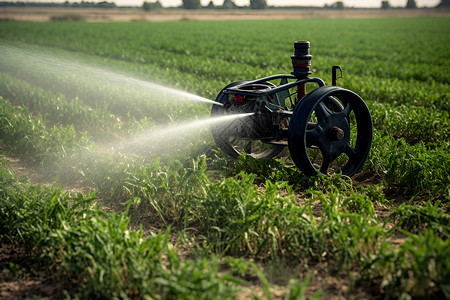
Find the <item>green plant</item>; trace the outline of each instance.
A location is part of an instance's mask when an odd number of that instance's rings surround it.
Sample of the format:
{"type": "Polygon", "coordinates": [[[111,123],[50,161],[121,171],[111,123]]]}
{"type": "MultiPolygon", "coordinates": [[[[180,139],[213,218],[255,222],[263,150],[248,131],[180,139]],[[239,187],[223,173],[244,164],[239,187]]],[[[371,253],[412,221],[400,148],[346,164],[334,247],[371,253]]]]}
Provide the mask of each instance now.
{"type": "Polygon", "coordinates": [[[55,125],[51,128],[47,129],[41,117],[31,115],[26,108],[16,107],[12,106],[8,101],[0,97],[0,130],[1,136],[0,141],[6,145],[9,151],[25,156],[29,156],[30,160],[49,166],[54,165],[61,161],[63,158],[67,158],[77,150],[88,149],[92,146],[89,141],[88,137],[84,134],[76,132],[73,126],[61,127],[55,125]]]}
{"type": "Polygon", "coordinates": [[[448,238],[450,235],[450,215],[444,212],[439,206],[441,202],[437,200],[433,205],[429,200],[420,205],[402,204],[398,207],[394,208],[394,210],[388,217],[385,222],[393,222],[395,226],[394,229],[400,228],[413,233],[420,233],[431,229],[435,234],[444,238],[448,238]]]}
{"type": "MultiPolygon", "coordinates": [[[[127,215],[130,204],[123,213],[119,214],[102,212],[93,202],[96,196],[91,192],[86,198],[81,193],[72,196],[55,187],[33,186],[13,181],[8,190],[3,190],[0,199],[0,218],[2,222],[1,241],[24,247],[27,253],[38,258],[32,268],[42,266],[57,272],[61,281],[76,283],[76,287],[72,292],[76,297],[83,298],[99,297],[104,298],[120,297],[126,299],[139,297],[188,298],[193,295],[201,299],[210,299],[215,297],[226,298],[234,297],[236,290],[235,284],[242,282],[227,274],[219,276],[219,264],[216,259],[182,260],[169,242],[169,229],[164,233],[153,233],[144,239],[142,231],[129,231],[128,226],[130,220],[127,215]]],[[[11,271],[15,270],[16,266],[11,265],[11,271]]],[[[15,179],[10,175],[9,180],[15,179]]]]}
{"type": "MultiPolygon", "coordinates": [[[[355,207],[353,201],[355,198],[361,200],[362,196],[355,194],[348,196],[343,195],[336,191],[328,193],[328,197],[317,191],[311,191],[314,197],[321,201],[322,207],[322,217],[320,222],[317,227],[317,230],[322,233],[322,240],[325,245],[321,255],[336,259],[337,264],[336,269],[340,271],[344,271],[362,263],[378,248],[385,235],[385,230],[381,227],[377,226],[378,222],[374,216],[370,211],[371,205],[367,211],[364,211],[365,215],[357,213],[351,213],[341,210],[346,207],[355,207]]],[[[362,207],[367,210],[367,204],[371,202],[364,199],[362,207]]]]}
{"type": "Polygon", "coordinates": [[[373,102],[369,102],[369,105],[375,127],[384,134],[390,135],[398,138],[403,137],[408,143],[413,144],[420,142],[424,142],[430,144],[438,144],[444,141],[448,141],[450,137],[450,124],[448,112],[425,107],[421,107],[406,105],[394,105],[386,103],[373,102]]]}
{"type": "Polygon", "coordinates": [[[262,160],[258,160],[249,155],[244,154],[244,155],[239,156],[238,160],[233,164],[231,168],[225,169],[230,175],[234,175],[240,172],[252,173],[257,175],[257,180],[264,182],[265,180],[278,181],[286,181],[292,184],[305,184],[309,180],[304,176],[294,167],[287,167],[279,160],[274,158],[262,160]]]}
{"type": "Polygon", "coordinates": [[[206,187],[210,182],[206,174],[206,162],[205,157],[199,157],[195,160],[192,160],[192,166],[186,167],[176,160],[170,160],[167,165],[160,165],[160,159],[157,159],[150,163],[143,166],[139,173],[131,174],[129,179],[125,184],[126,187],[135,204],[159,217],[165,226],[171,225],[183,225],[187,228],[189,220],[192,216],[188,214],[187,208],[197,202],[196,199],[203,196],[206,192],[206,187]]]}
{"type": "Polygon", "coordinates": [[[308,253],[309,247],[314,247],[315,233],[312,226],[309,222],[314,221],[307,207],[299,207],[295,203],[291,187],[285,182],[272,183],[271,181],[266,181],[263,191],[259,191],[257,186],[253,185],[256,175],[242,172],[231,178],[226,178],[218,182],[207,185],[205,195],[194,202],[188,207],[188,211],[195,216],[194,224],[197,223],[202,237],[220,253],[235,254],[244,254],[251,257],[276,257],[280,255],[297,256],[301,253],[308,253]]]}
{"type": "Polygon", "coordinates": [[[450,160],[448,160],[448,154],[447,147],[444,143],[439,147],[432,149],[427,148],[422,142],[411,146],[407,144],[404,139],[395,139],[389,136],[382,136],[376,131],[371,152],[368,159],[368,164],[382,175],[387,183],[394,186],[402,187],[417,193],[428,193],[438,195],[445,200],[449,193],[449,188],[448,184],[450,177],[450,160]]]}
{"type": "Polygon", "coordinates": [[[376,254],[373,259],[368,260],[365,268],[362,273],[366,278],[378,281],[386,296],[386,297],[405,298],[448,298],[450,294],[450,286],[448,280],[450,267],[450,247],[450,239],[442,239],[432,230],[426,230],[423,234],[415,235],[402,230],[407,237],[398,249],[393,248],[389,242],[385,242],[376,254]]]}
{"type": "Polygon", "coordinates": [[[291,280],[288,285],[289,290],[289,294],[284,296],[283,299],[294,300],[308,300],[317,299],[317,300],[322,298],[322,293],[319,291],[315,292],[313,296],[311,297],[306,297],[305,294],[306,288],[308,285],[312,277],[311,275],[308,275],[304,281],[302,282],[297,281],[299,280],[291,280]]]}
{"type": "Polygon", "coordinates": [[[376,185],[372,185],[360,186],[359,189],[361,193],[366,195],[373,203],[379,203],[383,205],[388,205],[392,204],[393,200],[385,199],[385,195],[383,190],[384,186],[382,181],[381,183],[376,185]]]}
{"type": "Polygon", "coordinates": [[[345,198],[343,202],[342,201],[342,205],[348,212],[352,213],[356,213],[371,217],[375,217],[375,214],[373,206],[373,202],[364,194],[353,193],[353,194],[345,198]]]}

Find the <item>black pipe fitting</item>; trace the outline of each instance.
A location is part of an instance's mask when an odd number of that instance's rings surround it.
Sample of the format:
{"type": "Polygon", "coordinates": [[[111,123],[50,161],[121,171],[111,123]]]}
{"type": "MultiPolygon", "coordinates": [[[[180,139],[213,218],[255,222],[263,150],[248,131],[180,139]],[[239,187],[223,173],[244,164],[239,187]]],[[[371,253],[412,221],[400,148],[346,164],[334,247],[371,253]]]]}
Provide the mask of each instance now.
{"type": "Polygon", "coordinates": [[[298,79],[304,79],[308,77],[312,73],[310,70],[312,56],[309,51],[310,46],[310,42],[306,41],[302,41],[300,42],[294,42],[294,55],[291,56],[293,69],[292,75],[293,75],[298,79]]]}

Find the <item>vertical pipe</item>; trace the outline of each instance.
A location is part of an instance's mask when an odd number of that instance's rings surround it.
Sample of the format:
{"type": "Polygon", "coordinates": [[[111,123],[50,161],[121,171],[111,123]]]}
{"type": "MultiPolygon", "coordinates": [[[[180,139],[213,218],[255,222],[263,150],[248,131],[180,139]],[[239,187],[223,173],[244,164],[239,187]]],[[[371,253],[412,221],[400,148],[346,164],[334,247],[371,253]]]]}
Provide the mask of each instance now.
{"type": "MultiPolygon", "coordinates": [[[[310,43],[307,41],[302,41],[300,42],[294,42],[294,55],[291,56],[293,71],[292,73],[298,80],[305,79],[312,73],[309,69],[311,65],[311,61],[312,57],[309,51],[310,47],[310,43]]],[[[306,88],[305,84],[299,84],[298,87],[297,98],[297,102],[306,95],[306,88]]]]}
{"type": "Polygon", "coordinates": [[[306,94],[306,84],[304,83],[297,85],[297,102],[303,98],[306,94]]]}
{"type": "Polygon", "coordinates": [[[337,86],[337,78],[343,78],[343,73],[341,67],[339,65],[336,65],[332,66],[332,84],[333,86],[337,86]],[[336,72],[339,68],[341,74],[340,77],[337,77],[336,72]]]}

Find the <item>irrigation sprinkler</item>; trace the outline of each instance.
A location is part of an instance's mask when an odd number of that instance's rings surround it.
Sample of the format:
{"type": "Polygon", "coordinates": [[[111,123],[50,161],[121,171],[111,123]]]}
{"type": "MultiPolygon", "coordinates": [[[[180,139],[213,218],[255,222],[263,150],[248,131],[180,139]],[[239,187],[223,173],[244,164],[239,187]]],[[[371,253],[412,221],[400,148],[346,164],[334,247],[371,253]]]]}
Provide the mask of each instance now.
{"type": "Polygon", "coordinates": [[[211,117],[228,114],[254,113],[246,118],[238,118],[228,123],[211,127],[212,134],[217,145],[227,154],[234,158],[245,152],[257,159],[266,159],[276,156],[287,146],[295,164],[306,176],[314,176],[319,172],[328,176],[338,172],[351,177],[361,168],[366,159],[370,149],[372,140],[372,125],[371,116],[367,106],[361,97],[352,91],[336,86],[338,71],[342,75],[341,66],[332,66],[332,86],[326,85],[322,79],[310,76],[311,56],[309,52],[310,42],[294,42],[294,55],[291,56],[293,71],[290,75],[275,75],[250,81],[242,81],[231,83],[221,90],[215,101],[223,105],[212,105],[211,117]]]}

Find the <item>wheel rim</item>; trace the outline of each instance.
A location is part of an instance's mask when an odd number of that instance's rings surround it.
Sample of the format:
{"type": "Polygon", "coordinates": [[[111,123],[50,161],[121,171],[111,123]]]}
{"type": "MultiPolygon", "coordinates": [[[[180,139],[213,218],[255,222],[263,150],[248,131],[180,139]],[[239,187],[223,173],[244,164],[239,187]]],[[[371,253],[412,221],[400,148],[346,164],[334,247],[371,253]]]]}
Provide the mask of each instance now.
{"type": "Polygon", "coordinates": [[[327,176],[337,173],[341,173],[348,176],[354,175],[364,164],[370,149],[372,138],[372,125],[370,113],[364,101],[354,92],[333,86],[323,86],[310,93],[301,100],[295,109],[290,123],[288,135],[291,155],[297,166],[308,176],[314,176],[319,172],[327,176]]]}
{"type": "MultiPolygon", "coordinates": [[[[211,126],[211,131],[216,144],[228,155],[235,158],[244,153],[253,157],[256,159],[265,159],[273,157],[279,154],[283,150],[284,146],[280,145],[267,144],[259,140],[248,139],[230,136],[226,134],[227,130],[224,128],[228,125],[222,125],[220,126],[211,126]]],[[[213,105],[211,112],[212,117],[228,114],[227,110],[223,107],[218,105],[213,105]]],[[[215,101],[224,104],[227,100],[227,96],[222,90],[217,96],[215,101]]],[[[223,89],[247,82],[245,81],[241,81],[230,84],[223,89]]],[[[232,122],[245,122],[245,120],[235,120],[232,122]]],[[[267,88],[267,84],[263,87],[267,88]]]]}

